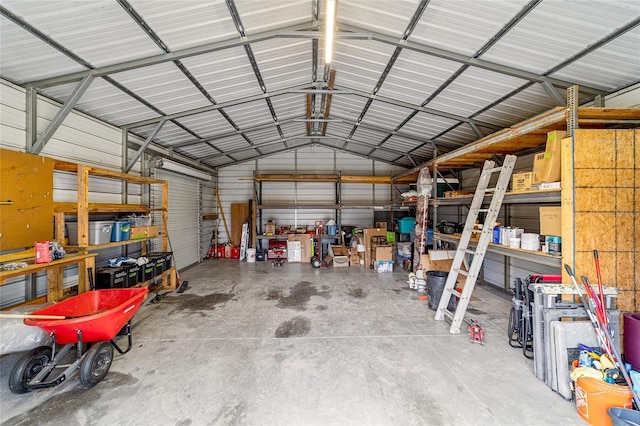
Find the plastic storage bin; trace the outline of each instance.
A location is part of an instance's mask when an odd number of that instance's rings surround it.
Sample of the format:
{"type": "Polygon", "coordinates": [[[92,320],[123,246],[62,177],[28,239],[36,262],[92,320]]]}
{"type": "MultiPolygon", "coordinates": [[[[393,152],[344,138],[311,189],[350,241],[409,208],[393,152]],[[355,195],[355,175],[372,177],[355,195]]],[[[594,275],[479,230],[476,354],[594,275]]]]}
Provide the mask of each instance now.
{"type": "Polygon", "coordinates": [[[141,266],[141,273],[142,277],[141,281],[146,281],[150,280],[156,276],[156,274],[155,261],[151,261],[141,266]]]}
{"type": "Polygon", "coordinates": [[[142,271],[142,267],[136,264],[134,265],[127,265],[125,269],[127,273],[127,280],[126,287],[132,287],[136,285],[143,280],[141,279],[142,271]]]}
{"type": "MultiPolygon", "coordinates": [[[[111,237],[114,221],[90,221],[88,228],[89,245],[97,245],[109,243],[111,237]]],[[[78,245],[78,231],[77,222],[67,222],[66,225],[68,233],[69,245],[78,245]]]]}
{"type": "Polygon", "coordinates": [[[97,268],[95,272],[96,279],[95,283],[97,289],[124,288],[127,288],[127,272],[125,268],[119,267],[103,267],[101,268],[97,268]]]}
{"type": "Polygon", "coordinates": [[[127,241],[130,237],[131,223],[128,221],[116,221],[113,225],[111,236],[111,241],[114,242],[127,241]]]}
{"type": "Polygon", "coordinates": [[[410,233],[411,231],[415,226],[416,219],[413,217],[405,217],[398,220],[399,230],[400,233],[403,234],[410,233]]]}

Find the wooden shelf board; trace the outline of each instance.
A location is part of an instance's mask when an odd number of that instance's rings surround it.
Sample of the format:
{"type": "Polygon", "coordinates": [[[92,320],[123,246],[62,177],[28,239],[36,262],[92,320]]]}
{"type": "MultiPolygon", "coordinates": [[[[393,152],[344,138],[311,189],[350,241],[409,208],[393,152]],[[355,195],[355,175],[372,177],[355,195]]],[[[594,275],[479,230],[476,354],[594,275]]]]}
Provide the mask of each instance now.
{"type": "MultiPolygon", "coordinates": [[[[163,184],[162,180],[133,175],[119,172],[111,170],[103,169],[91,166],[85,166],[85,168],[91,176],[96,176],[121,180],[132,183],[145,184],[163,184]]],[[[64,171],[76,173],[81,165],[75,163],[60,161],[56,161],[54,164],[54,170],[64,171]]]]}
{"type": "Polygon", "coordinates": [[[162,238],[166,235],[160,233],[159,235],[152,237],[141,238],[130,240],[115,242],[111,242],[103,244],[97,245],[90,245],[86,247],[72,246],[64,246],[65,250],[72,251],[85,250],[92,251],[99,250],[107,248],[123,246],[131,244],[139,243],[154,239],[162,238]]]}
{"type": "MultiPolygon", "coordinates": [[[[121,204],[99,203],[89,203],[87,211],[90,213],[118,213],[122,212],[141,213],[146,213],[150,210],[146,205],[138,204],[121,204]]],[[[73,202],[54,202],[54,213],[60,213],[77,214],[78,210],[78,204],[73,202]]]]}
{"type": "Polygon", "coordinates": [[[60,266],[64,266],[78,262],[88,258],[95,257],[97,253],[84,253],[80,254],[68,254],[61,259],[58,259],[48,263],[36,264],[34,258],[21,260],[29,265],[27,267],[15,270],[7,271],[0,271],[0,285],[3,285],[7,279],[43,271],[60,266]]]}
{"type": "MultiPolygon", "coordinates": [[[[411,183],[416,181],[420,169],[436,167],[441,170],[471,166],[478,162],[477,154],[505,154],[514,153],[528,148],[543,147],[546,141],[546,134],[551,131],[558,130],[566,130],[566,114],[568,110],[564,107],[557,107],[539,115],[487,136],[437,157],[398,175],[393,177],[392,183],[411,183]]],[[[610,108],[578,107],[578,125],[582,128],[600,128],[610,124],[626,124],[634,127],[640,120],[640,108],[610,108]]]]}

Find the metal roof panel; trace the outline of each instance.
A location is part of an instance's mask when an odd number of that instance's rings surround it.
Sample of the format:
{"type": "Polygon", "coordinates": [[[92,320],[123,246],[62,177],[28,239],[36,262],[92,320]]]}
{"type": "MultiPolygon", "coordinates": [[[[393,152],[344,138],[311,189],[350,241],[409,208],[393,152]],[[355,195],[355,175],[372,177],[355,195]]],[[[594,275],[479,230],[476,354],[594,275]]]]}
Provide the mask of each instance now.
{"type": "Polygon", "coordinates": [[[196,1],[185,1],[178,4],[169,1],[129,0],[129,2],[145,21],[172,51],[209,43],[225,40],[237,37],[237,32],[231,16],[224,0],[196,1]]]}
{"type": "Polygon", "coordinates": [[[166,114],[170,114],[204,106],[212,105],[206,98],[179,69],[174,63],[164,63],[156,65],[114,74],[112,78],[134,93],[143,98],[166,114]]]}
{"type": "Polygon", "coordinates": [[[94,66],[101,66],[164,53],[129,16],[125,10],[116,2],[105,0],[79,1],[41,1],[3,0],[3,6],[19,16],[28,16],[29,23],[56,42],[62,44],[71,52],[94,66]]]}
{"type": "MultiPolygon", "coordinates": [[[[608,35],[631,20],[640,16],[640,3],[633,1],[609,0],[605,2],[573,1],[543,1],[483,55],[482,59],[538,73],[545,73],[556,65],[575,55],[608,35]]],[[[604,62],[599,65],[603,72],[610,67],[604,62]]],[[[638,53],[636,39],[636,58],[638,53]]]]}
{"type": "Polygon", "coordinates": [[[441,0],[431,0],[422,18],[409,38],[412,41],[470,56],[484,45],[528,2],[527,0],[509,1],[441,0]]]}
{"type": "Polygon", "coordinates": [[[628,85],[630,81],[637,81],[640,76],[640,28],[636,27],[635,29],[612,41],[598,50],[587,55],[576,62],[551,75],[551,76],[582,84],[600,87],[610,92],[628,85]]]}
{"type": "Polygon", "coordinates": [[[338,28],[343,23],[356,26],[373,31],[400,38],[409,23],[415,12],[419,3],[418,0],[371,1],[351,0],[341,0],[338,2],[336,19],[338,28]]]}
{"type": "Polygon", "coordinates": [[[311,75],[312,59],[309,53],[311,46],[311,41],[307,40],[293,39],[276,39],[252,44],[252,50],[256,59],[261,75],[268,91],[272,91],[306,84],[310,85],[312,81],[311,75]]]}
{"type": "Polygon", "coordinates": [[[478,68],[468,68],[454,81],[449,85],[436,97],[427,106],[443,111],[468,117],[488,104],[497,100],[515,89],[524,85],[527,81],[514,77],[478,68]]]}
{"type": "MultiPolygon", "coordinates": [[[[118,89],[113,85],[103,79],[95,79],[77,103],[76,108],[88,114],[118,126],[124,125],[133,121],[143,120],[157,117],[159,114],[132,97],[118,89]]],[[[77,83],[63,85],[50,87],[39,91],[44,95],[63,103],[69,96],[77,85],[77,83]]]]}
{"type": "Polygon", "coordinates": [[[375,42],[355,40],[341,40],[339,39],[334,41],[334,55],[331,66],[336,72],[335,85],[364,91],[371,93],[378,81],[381,74],[385,68],[395,48],[386,44],[375,42]]]}
{"type": "Polygon", "coordinates": [[[69,73],[87,70],[84,67],[39,39],[29,36],[26,30],[18,26],[4,16],[0,16],[0,75],[17,83],[22,83],[35,80],[52,77],[61,73],[69,73]]]}
{"type": "Polygon", "coordinates": [[[262,93],[244,49],[240,47],[236,47],[214,52],[209,54],[186,58],[181,61],[188,70],[211,95],[217,103],[221,103],[245,97],[262,93]]]}

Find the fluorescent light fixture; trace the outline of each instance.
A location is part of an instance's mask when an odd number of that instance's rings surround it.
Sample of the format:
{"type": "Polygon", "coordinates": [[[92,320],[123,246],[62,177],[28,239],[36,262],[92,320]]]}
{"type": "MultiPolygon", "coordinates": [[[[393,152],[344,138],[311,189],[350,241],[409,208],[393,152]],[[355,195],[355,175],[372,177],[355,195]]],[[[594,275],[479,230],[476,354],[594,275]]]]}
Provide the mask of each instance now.
{"type": "Polygon", "coordinates": [[[325,63],[331,63],[332,57],[333,38],[335,26],[335,12],[336,0],[327,0],[326,5],[326,22],[325,45],[325,63]]]}
{"type": "Polygon", "coordinates": [[[184,165],[164,158],[161,158],[155,161],[155,166],[163,169],[168,170],[188,176],[196,178],[201,180],[212,181],[212,176],[204,172],[184,165]]]}

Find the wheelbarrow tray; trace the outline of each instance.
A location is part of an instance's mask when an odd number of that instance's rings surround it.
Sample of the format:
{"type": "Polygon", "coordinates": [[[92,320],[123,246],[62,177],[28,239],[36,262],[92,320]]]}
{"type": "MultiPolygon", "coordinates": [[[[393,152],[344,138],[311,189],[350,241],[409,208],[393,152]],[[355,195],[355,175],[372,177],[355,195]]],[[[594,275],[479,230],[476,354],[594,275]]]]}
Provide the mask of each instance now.
{"type": "Polygon", "coordinates": [[[118,333],[137,312],[148,292],[147,288],[130,288],[128,289],[107,289],[90,291],[76,296],[71,297],[53,305],[34,311],[31,315],[46,315],[65,316],[65,319],[25,319],[24,324],[31,326],[36,326],[49,333],[54,332],[56,344],[78,343],[78,330],[82,332],[82,342],[108,341],[113,339],[118,333]]]}

